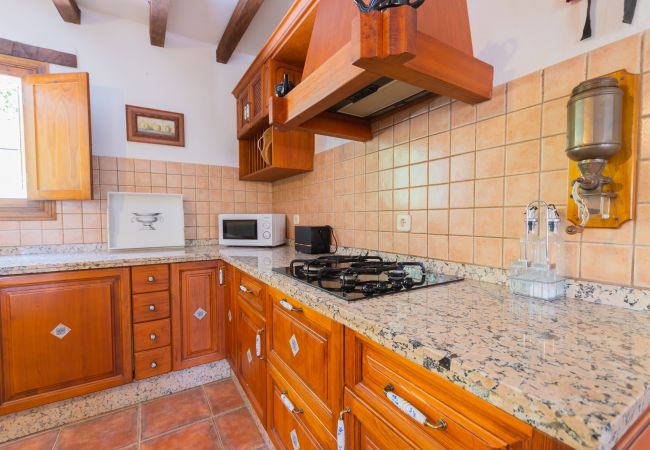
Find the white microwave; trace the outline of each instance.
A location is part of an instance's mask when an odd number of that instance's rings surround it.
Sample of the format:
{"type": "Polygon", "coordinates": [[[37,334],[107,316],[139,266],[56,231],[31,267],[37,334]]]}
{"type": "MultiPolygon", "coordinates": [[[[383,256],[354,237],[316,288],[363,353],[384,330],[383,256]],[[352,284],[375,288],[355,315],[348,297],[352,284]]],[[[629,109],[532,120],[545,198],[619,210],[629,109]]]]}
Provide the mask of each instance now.
{"type": "Polygon", "coordinates": [[[219,244],[230,246],[271,247],[286,244],[286,215],[282,214],[221,214],[219,217],[219,244]]]}

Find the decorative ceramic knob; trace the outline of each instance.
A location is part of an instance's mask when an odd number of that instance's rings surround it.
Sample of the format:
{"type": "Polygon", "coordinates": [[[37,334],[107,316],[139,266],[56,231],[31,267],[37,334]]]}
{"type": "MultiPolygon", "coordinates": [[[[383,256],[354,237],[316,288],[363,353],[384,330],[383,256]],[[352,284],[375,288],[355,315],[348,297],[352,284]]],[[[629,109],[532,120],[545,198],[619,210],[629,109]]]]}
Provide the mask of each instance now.
{"type": "Polygon", "coordinates": [[[153,276],[149,276],[148,278],[148,282],[153,283],[155,281],[155,277],[153,276]]]}
{"type": "Polygon", "coordinates": [[[156,311],[156,306],[152,304],[153,305],[149,305],[148,309],[150,310],[148,311],[156,311]]]}
{"type": "Polygon", "coordinates": [[[157,368],[158,366],[157,361],[156,363],[155,361],[151,363],[150,367],[153,369],[157,368]]]}

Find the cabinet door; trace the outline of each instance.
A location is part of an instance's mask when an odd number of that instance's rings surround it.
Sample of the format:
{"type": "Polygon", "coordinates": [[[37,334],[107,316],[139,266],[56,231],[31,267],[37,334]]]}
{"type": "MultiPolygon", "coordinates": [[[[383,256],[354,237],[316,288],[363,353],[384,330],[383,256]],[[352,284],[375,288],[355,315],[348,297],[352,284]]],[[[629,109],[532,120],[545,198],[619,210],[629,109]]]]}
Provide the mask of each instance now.
{"type": "Polygon", "coordinates": [[[267,378],[265,327],[264,320],[243,301],[238,298],[237,305],[238,316],[237,320],[238,342],[238,359],[237,374],[250,402],[264,426],[266,426],[266,376],[267,378]]]}
{"type": "Polygon", "coordinates": [[[222,359],[225,353],[225,339],[223,301],[223,293],[219,288],[218,261],[173,264],[171,285],[172,295],[172,329],[173,365],[174,371],[222,359]]]}
{"type": "Polygon", "coordinates": [[[246,132],[250,126],[251,120],[251,108],[249,96],[249,90],[248,85],[241,94],[237,95],[237,126],[238,136],[246,132]]]}
{"type": "Polygon", "coordinates": [[[32,275],[0,278],[0,313],[1,323],[0,336],[2,352],[2,387],[0,405],[0,415],[11,412],[128,383],[132,378],[131,319],[128,268],[32,275]]]}
{"type": "Polygon", "coordinates": [[[26,76],[23,80],[25,147],[28,198],[36,200],[83,200],[92,198],[91,165],[91,141],[88,73],[69,73],[67,74],[43,74],[26,76]]]}
{"type": "Polygon", "coordinates": [[[264,116],[264,93],[262,72],[260,71],[256,76],[251,82],[250,87],[250,91],[249,95],[251,106],[251,123],[255,124],[259,120],[264,116]]]}

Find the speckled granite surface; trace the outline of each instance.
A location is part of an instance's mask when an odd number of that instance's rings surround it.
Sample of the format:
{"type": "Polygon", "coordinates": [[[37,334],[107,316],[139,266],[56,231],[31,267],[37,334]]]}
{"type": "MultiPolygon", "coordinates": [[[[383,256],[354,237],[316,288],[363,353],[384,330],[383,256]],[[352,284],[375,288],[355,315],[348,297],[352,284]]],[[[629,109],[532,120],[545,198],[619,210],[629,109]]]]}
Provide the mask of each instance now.
{"type": "MultiPolygon", "coordinates": [[[[352,303],[348,303],[328,294],[272,272],[272,267],[285,266],[296,254],[288,247],[273,250],[224,248],[213,246],[167,251],[124,253],[93,252],[89,253],[0,257],[0,274],[53,271],[221,258],[256,277],[298,299],[307,305],[436,373],[545,432],[576,448],[611,448],[650,403],[650,313],[571,299],[550,302],[513,296],[501,285],[472,280],[352,303]],[[441,368],[439,361],[444,357],[451,357],[450,369],[441,368]]],[[[469,272],[470,277],[498,282],[499,275],[469,272]]],[[[581,289],[582,296],[598,295],[599,290],[581,289]]],[[[441,266],[439,270],[452,271],[459,268],[441,266]]]]}

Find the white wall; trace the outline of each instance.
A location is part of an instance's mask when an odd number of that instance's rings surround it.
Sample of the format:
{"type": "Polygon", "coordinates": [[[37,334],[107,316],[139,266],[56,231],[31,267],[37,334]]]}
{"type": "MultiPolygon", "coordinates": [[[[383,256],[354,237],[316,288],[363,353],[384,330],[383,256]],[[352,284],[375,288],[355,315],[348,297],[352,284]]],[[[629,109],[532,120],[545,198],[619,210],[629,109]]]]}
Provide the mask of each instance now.
{"type": "MultiPolygon", "coordinates": [[[[0,37],[77,54],[79,66],[76,70],[90,72],[93,145],[93,153],[99,155],[216,164],[231,166],[238,166],[235,102],[230,92],[252,60],[252,56],[236,53],[227,66],[215,62],[216,44],[201,43],[168,33],[165,48],[152,47],[149,43],[148,27],[138,23],[83,10],[81,26],[63,22],[51,0],[0,0],[0,37]],[[125,104],[129,104],[185,113],[186,148],[126,142],[125,104]]],[[[72,70],[52,65],[51,72],[72,70]]]]}

